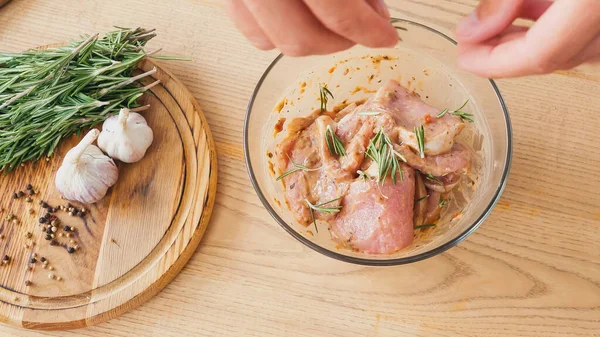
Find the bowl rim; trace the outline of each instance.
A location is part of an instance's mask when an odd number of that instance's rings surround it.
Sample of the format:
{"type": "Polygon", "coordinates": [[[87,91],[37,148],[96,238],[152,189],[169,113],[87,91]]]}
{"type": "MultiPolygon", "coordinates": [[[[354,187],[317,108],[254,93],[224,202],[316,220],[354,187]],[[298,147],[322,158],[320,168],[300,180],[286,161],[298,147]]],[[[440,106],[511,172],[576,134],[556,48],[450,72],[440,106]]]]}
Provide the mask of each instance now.
{"type": "MultiPolygon", "coordinates": [[[[476,230],[485,221],[500,198],[506,186],[512,160],[512,127],[508,109],[497,85],[492,79],[488,79],[492,88],[495,92],[503,112],[506,124],[507,142],[507,148],[506,161],[500,183],[492,199],[483,212],[468,228],[449,241],[431,250],[413,256],[389,259],[370,259],[344,255],[321,246],[306,238],[296,231],[281,218],[268,202],[259,185],[250,161],[250,156],[248,144],[249,124],[250,115],[258,93],[264,81],[277,62],[283,58],[284,54],[279,54],[266,69],[256,85],[248,105],[244,122],[243,144],[246,167],[252,184],[259,198],[266,209],[285,231],[309,248],[328,257],[349,263],[370,266],[386,266],[401,265],[420,261],[442,253],[460,243],[476,230]]],[[[421,23],[406,19],[392,18],[392,22],[397,23],[402,22],[417,26],[427,30],[442,37],[451,43],[457,45],[456,41],[447,35],[435,29],[421,23]]]]}

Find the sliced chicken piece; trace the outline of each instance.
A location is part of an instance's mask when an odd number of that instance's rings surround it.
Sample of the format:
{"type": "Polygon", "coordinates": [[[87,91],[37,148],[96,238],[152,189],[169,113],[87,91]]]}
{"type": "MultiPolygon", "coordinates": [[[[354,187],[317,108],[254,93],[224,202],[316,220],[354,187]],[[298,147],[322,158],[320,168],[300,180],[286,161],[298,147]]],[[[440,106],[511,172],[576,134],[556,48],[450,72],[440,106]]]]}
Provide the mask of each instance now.
{"type": "Polygon", "coordinates": [[[436,224],[441,217],[441,213],[445,206],[440,201],[445,200],[449,197],[447,193],[442,193],[432,190],[428,190],[429,196],[426,202],[426,210],[424,218],[423,224],[436,224]]]}
{"type": "Polygon", "coordinates": [[[419,226],[424,224],[424,219],[426,215],[427,208],[428,202],[428,192],[424,183],[422,175],[416,171],[415,176],[415,196],[414,213],[413,218],[414,226],[419,226]]]}
{"type": "Polygon", "coordinates": [[[413,240],[413,209],[414,203],[415,173],[413,169],[406,165],[401,165],[404,176],[403,180],[399,180],[395,186],[389,177],[382,186],[371,179],[367,180],[357,179],[350,186],[348,193],[342,201],[343,208],[336,218],[330,222],[332,235],[334,239],[344,246],[359,251],[375,254],[386,254],[395,252],[410,245],[413,240]]]}
{"type": "Polygon", "coordinates": [[[456,143],[450,152],[434,156],[427,156],[423,159],[409,147],[406,145],[394,146],[395,150],[401,154],[406,158],[408,164],[426,174],[430,174],[437,177],[446,175],[452,173],[468,170],[471,160],[471,152],[464,146],[456,143]]]}
{"type": "Polygon", "coordinates": [[[394,80],[390,80],[377,91],[371,103],[374,109],[387,111],[393,115],[398,125],[398,135],[400,140],[414,149],[418,151],[418,145],[414,129],[415,127],[424,126],[424,146],[426,155],[437,155],[450,151],[454,143],[454,138],[464,129],[464,124],[460,118],[448,113],[440,118],[436,118],[440,110],[427,104],[423,101],[415,94],[410,92],[394,80]]]}
{"type": "MultiPolygon", "coordinates": [[[[312,169],[319,168],[321,164],[318,145],[319,141],[319,133],[315,123],[304,130],[287,138],[277,145],[276,155],[277,165],[280,175],[295,168],[294,163],[299,164],[312,169]]],[[[321,174],[317,171],[305,171],[301,170],[286,176],[282,179],[284,184],[285,190],[286,201],[292,213],[300,224],[307,226],[312,222],[312,217],[305,200],[311,200],[311,187],[321,174]]]]}

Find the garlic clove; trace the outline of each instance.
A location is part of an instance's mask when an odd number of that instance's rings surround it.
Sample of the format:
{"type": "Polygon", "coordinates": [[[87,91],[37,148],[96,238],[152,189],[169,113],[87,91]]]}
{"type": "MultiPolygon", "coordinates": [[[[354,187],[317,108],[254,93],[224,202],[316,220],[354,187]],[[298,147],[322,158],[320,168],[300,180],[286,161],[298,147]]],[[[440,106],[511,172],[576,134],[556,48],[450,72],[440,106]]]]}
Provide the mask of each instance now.
{"type": "Polygon", "coordinates": [[[61,166],[58,170],[55,180],[55,185],[62,196],[69,200],[73,200],[85,203],[94,203],[102,199],[106,194],[109,188],[116,183],[118,176],[118,169],[113,160],[107,156],[97,147],[91,144],[96,140],[100,133],[97,129],[93,129],[86,134],[79,144],[67,152],[61,166]]]}
{"type": "Polygon", "coordinates": [[[102,130],[98,139],[98,144],[100,148],[112,158],[117,159],[126,163],[133,163],[142,159],[153,140],[153,132],[142,115],[131,111],[126,108],[122,108],[118,116],[111,116],[104,122],[102,130]]]}

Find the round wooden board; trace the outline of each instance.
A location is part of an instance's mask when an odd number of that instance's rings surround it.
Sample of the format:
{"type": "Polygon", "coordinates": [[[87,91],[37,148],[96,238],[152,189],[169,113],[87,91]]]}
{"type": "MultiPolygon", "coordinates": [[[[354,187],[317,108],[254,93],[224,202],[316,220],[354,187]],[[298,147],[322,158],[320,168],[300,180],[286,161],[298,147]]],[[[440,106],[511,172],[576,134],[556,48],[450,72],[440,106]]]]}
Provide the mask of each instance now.
{"type": "Polygon", "coordinates": [[[56,213],[63,225],[72,225],[77,229],[69,239],[61,228],[55,235],[58,245],[51,246],[37,220],[44,212],[38,201],[44,200],[52,206],[65,205],[67,201],[61,199],[54,185],[54,178],[65,154],[80,138],[75,136],[63,142],[54,156],[49,160],[26,165],[0,178],[0,233],[2,254],[10,257],[10,263],[0,265],[0,318],[7,323],[33,329],[69,329],[85,327],[105,321],[140,305],[159,291],[175,277],[195,251],[207,227],[214,203],[217,179],[216,151],[208,125],[197,102],[181,82],[151,59],[140,63],[141,70],[146,71],[156,67],[158,71],[143,83],[147,84],[159,78],[161,84],[152,88],[153,95],[144,95],[142,103],[152,105],[143,113],[154,133],[154,142],[141,162],[130,164],[119,163],[119,179],[104,199],[93,205],[71,204],[90,210],[84,218],[70,216],[61,210],[56,213]],[[29,183],[39,192],[29,204],[24,198],[13,199],[11,193],[25,189],[29,183]],[[19,220],[18,225],[5,219],[10,212],[19,220]],[[75,245],[81,248],[70,255],[65,248],[75,245]],[[45,270],[40,260],[44,256],[49,262],[45,270]],[[36,263],[29,262],[34,252],[39,256],[36,263]],[[54,279],[49,278],[50,273],[55,275],[54,279]],[[26,281],[32,282],[28,287],[26,281]]]}

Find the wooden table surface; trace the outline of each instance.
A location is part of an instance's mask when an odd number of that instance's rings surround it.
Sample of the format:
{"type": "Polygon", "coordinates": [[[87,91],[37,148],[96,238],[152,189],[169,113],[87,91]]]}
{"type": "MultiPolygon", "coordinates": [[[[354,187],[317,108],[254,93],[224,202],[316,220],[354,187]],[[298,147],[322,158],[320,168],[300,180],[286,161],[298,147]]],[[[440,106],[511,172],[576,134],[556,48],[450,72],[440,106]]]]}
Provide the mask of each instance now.
{"type": "MultiPolygon", "coordinates": [[[[480,229],[458,246],[434,258],[406,266],[378,268],[351,265],[327,258],[303,246],[280,228],[263,207],[249,182],[242,154],[242,128],[246,105],[258,78],[277,53],[256,51],[237,31],[225,15],[222,0],[163,0],[159,1],[79,0],[14,0],[0,10],[0,51],[17,51],[68,39],[82,33],[106,32],[114,25],[155,27],[159,34],[150,47],[164,47],[165,53],[191,57],[193,62],[172,63],[170,68],[187,85],[204,109],[218,148],[219,181],[216,205],[207,233],[196,254],[175,280],[154,298],[137,309],[95,327],[66,332],[36,332],[0,325],[1,336],[187,336],[600,336],[600,122],[600,68],[588,67],[546,76],[498,81],[511,113],[514,130],[514,159],[508,184],[501,201],[480,229]]],[[[441,29],[452,30],[454,25],[476,5],[476,0],[388,0],[393,12],[428,21],[441,29]]]]}

